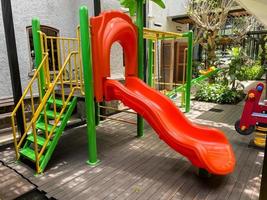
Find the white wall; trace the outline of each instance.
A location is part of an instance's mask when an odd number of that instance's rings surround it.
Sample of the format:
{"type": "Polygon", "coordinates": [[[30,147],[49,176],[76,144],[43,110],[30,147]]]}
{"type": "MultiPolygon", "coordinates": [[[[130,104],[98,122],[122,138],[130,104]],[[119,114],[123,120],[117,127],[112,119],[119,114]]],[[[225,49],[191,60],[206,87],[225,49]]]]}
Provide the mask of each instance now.
{"type": "MultiPolygon", "coordinates": [[[[30,61],[28,37],[26,27],[31,25],[31,20],[34,16],[40,18],[41,24],[53,27],[59,29],[61,37],[62,36],[76,37],[75,29],[79,23],[79,7],[82,5],[86,5],[89,9],[89,15],[93,15],[93,0],[44,0],[40,1],[24,0],[25,1],[17,0],[11,0],[13,12],[13,17],[16,40],[21,79],[23,89],[26,87],[30,79],[28,75],[30,72],[30,61]]],[[[1,36],[0,45],[1,46],[0,53],[0,98],[11,97],[13,96],[12,91],[9,68],[8,64],[4,32],[2,16],[0,12],[0,38],[1,36]]],[[[117,43],[112,47],[111,66],[113,74],[113,77],[121,78],[124,74],[124,70],[121,65],[122,61],[122,49],[117,43]]],[[[118,0],[101,0],[102,10],[109,10],[111,9],[120,10],[120,6],[118,0]]]]}
{"type": "MultiPolygon", "coordinates": [[[[92,1],[80,0],[79,1],[75,0],[45,0],[41,1],[23,0],[25,1],[17,0],[12,0],[11,3],[12,3],[13,17],[16,40],[19,64],[21,77],[22,87],[25,88],[30,78],[28,74],[30,71],[30,64],[29,49],[28,38],[26,30],[26,27],[31,25],[31,20],[34,16],[40,18],[41,24],[53,27],[59,29],[61,35],[73,37],[75,36],[75,29],[78,23],[78,10],[80,5],[87,5],[92,12],[93,9],[92,1]]],[[[0,45],[1,46],[0,53],[0,99],[5,97],[9,97],[13,95],[12,91],[9,68],[8,64],[5,41],[4,30],[3,25],[2,14],[0,14],[0,38],[1,36],[0,45]]]]}
{"type": "Polygon", "coordinates": [[[178,1],[170,0],[165,0],[165,2],[166,8],[164,9],[161,8],[153,2],[149,1],[148,10],[149,10],[148,14],[150,19],[149,22],[149,27],[155,29],[157,29],[165,31],[177,32],[177,28],[182,30],[182,32],[187,31],[187,25],[178,24],[178,23],[172,21],[171,18],[173,16],[182,15],[186,13],[185,4],[184,6],[185,0],[178,1]],[[160,26],[162,27],[155,26],[154,23],[162,25],[160,26]]]}
{"type": "Polygon", "coordinates": [[[265,0],[238,0],[238,3],[253,15],[257,17],[257,19],[265,25],[266,28],[267,26],[267,1],[265,0]]]}
{"type": "Polygon", "coordinates": [[[0,16],[0,47],[1,45],[0,54],[0,99],[5,96],[11,95],[12,91],[10,79],[10,75],[8,62],[6,49],[6,45],[4,31],[3,26],[2,13],[0,16]]]}
{"type": "Polygon", "coordinates": [[[182,15],[186,14],[187,11],[186,10],[187,0],[165,0],[165,2],[167,6],[167,15],[169,16],[173,16],[182,15]]]}

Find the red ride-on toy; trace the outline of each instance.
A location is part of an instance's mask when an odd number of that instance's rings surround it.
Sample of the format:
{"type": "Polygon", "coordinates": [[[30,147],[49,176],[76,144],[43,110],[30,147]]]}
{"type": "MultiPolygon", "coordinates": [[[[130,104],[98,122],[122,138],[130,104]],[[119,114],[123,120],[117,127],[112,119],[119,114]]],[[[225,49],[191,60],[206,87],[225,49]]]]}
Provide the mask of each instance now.
{"type": "Polygon", "coordinates": [[[266,103],[259,103],[264,87],[264,84],[260,83],[259,83],[255,89],[251,89],[248,93],[242,115],[240,120],[236,121],[235,126],[236,131],[242,135],[249,135],[254,132],[255,128],[256,125],[260,123],[261,124],[267,124],[267,105],[264,104],[266,103]]]}

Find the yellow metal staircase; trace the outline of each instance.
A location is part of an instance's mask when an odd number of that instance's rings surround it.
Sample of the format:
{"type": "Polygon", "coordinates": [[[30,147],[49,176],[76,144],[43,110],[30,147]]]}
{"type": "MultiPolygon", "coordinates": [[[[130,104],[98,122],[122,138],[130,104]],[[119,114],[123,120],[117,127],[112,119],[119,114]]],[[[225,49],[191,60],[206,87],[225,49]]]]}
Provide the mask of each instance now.
{"type": "Polygon", "coordinates": [[[61,136],[72,114],[77,102],[76,92],[79,92],[83,94],[83,82],[80,55],[79,38],[50,37],[40,33],[42,43],[43,57],[42,61],[36,70],[31,80],[25,90],[20,100],[11,115],[15,148],[17,159],[23,158],[35,162],[37,174],[43,172],[52,155],[61,136]],[[16,115],[19,109],[22,109],[24,127],[24,132],[19,136],[16,125],[16,115]],[[41,83],[41,72],[44,72],[45,76],[45,88],[42,88],[41,83]],[[29,95],[31,104],[27,106],[25,104],[25,100],[29,95]],[[39,90],[39,98],[36,100],[33,95],[39,90]],[[26,114],[26,108],[31,112],[30,116],[26,114]]]}

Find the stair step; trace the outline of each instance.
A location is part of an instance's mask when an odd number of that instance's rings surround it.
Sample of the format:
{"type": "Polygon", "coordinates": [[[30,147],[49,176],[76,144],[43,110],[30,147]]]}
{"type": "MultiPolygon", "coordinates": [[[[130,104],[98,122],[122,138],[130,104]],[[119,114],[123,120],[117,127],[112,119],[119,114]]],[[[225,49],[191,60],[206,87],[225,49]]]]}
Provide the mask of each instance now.
{"type": "MultiPolygon", "coordinates": [[[[46,131],[46,126],[44,122],[37,122],[36,124],[36,128],[42,130],[42,131],[46,131]]],[[[54,125],[48,124],[47,125],[47,131],[50,132],[52,130],[53,126],[54,125]]],[[[58,127],[56,127],[54,131],[55,133],[57,131],[58,127]]]]}
{"type": "MultiPolygon", "coordinates": [[[[62,107],[63,105],[63,101],[60,99],[55,99],[55,101],[56,105],[62,107]]],[[[54,99],[53,98],[49,98],[47,102],[50,104],[54,104],[54,99]]],[[[69,106],[71,103],[72,102],[68,102],[67,106],[69,106]]]]}
{"type": "MultiPolygon", "coordinates": [[[[44,137],[37,135],[37,144],[41,146],[43,146],[46,140],[44,137]]],[[[34,143],[34,136],[35,135],[32,134],[28,135],[27,140],[32,141],[30,142],[34,143]]],[[[51,142],[49,141],[47,145],[47,148],[49,146],[51,142]]]]}
{"type": "MultiPolygon", "coordinates": [[[[54,116],[54,111],[50,110],[46,110],[46,114],[49,119],[56,119],[54,118],[55,114],[54,116]]],[[[60,113],[56,112],[56,118],[58,118],[60,113]]],[[[63,119],[65,115],[66,114],[62,114],[60,118],[61,119],[63,119]]],[[[42,115],[44,116],[44,111],[42,111],[41,114],[42,115]]]]}
{"type": "MultiPolygon", "coordinates": [[[[34,162],[36,162],[35,154],[34,150],[29,147],[26,147],[20,150],[20,154],[24,157],[25,157],[30,160],[34,162]]],[[[43,160],[44,156],[42,155],[40,159],[40,162],[43,160]]]]}

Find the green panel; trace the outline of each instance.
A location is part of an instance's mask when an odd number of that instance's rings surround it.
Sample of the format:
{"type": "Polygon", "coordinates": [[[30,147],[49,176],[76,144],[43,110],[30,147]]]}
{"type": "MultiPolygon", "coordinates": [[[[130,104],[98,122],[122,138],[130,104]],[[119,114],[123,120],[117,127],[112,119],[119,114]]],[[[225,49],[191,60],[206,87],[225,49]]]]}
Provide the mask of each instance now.
{"type": "MultiPolygon", "coordinates": [[[[55,99],[55,101],[56,105],[62,107],[63,105],[63,101],[59,99],[55,99]]],[[[50,104],[54,104],[54,99],[51,97],[50,97],[47,102],[50,104]]],[[[70,102],[66,105],[68,106],[72,103],[70,102]]]]}
{"type": "MultiPolygon", "coordinates": [[[[36,161],[35,157],[35,153],[34,150],[29,147],[25,147],[27,148],[24,148],[20,150],[20,155],[34,162],[36,161]]],[[[44,156],[41,156],[40,162],[43,160],[44,156]]]]}
{"type": "MultiPolygon", "coordinates": [[[[36,123],[36,128],[42,130],[42,131],[46,131],[46,127],[45,122],[40,121],[36,123]]],[[[48,124],[47,125],[47,131],[50,132],[52,130],[53,126],[54,125],[48,124]]],[[[54,131],[55,133],[57,131],[58,127],[56,127],[54,131]]]]}
{"type": "MultiPolygon", "coordinates": [[[[50,119],[55,119],[54,111],[52,110],[46,110],[46,116],[50,119]]],[[[58,118],[60,114],[61,113],[56,112],[56,118],[58,118]]],[[[60,119],[64,118],[65,114],[62,114],[60,118],[60,119]]],[[[44,116],[44,111],[42,111],[41,114],[42,115],[44,116]]]]}
{"type": "Polygon", "coordinates": [[[77,103],[77,97],[74,97],[65,115],[65,116],[61,122],[60,126],[57,129],[54,135],[54,137],[50,144],[49,148],[48,148],[43,160],[40,165],[41,172],[43,172],[52,155],[57,144],[67,124],[67,123],[71,116],[73,111],[74,110],[77,103]]]}
{"type": "MultiPolygon", "coordinates": [[[[41,146],[43,146],[46,140],[46,139],[42,137],[39,135],[37,135],[37,144],[41,146]]],[[[27,138],[27,140],[32,142],[33,144],[34,142],[34,138],[33,134],[30,134],[27,138]]],[[[50,143],[49,141],[47,147],[48,145],[49,147],[50,143]]]]}

